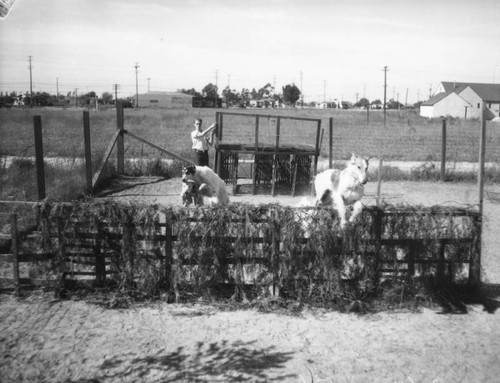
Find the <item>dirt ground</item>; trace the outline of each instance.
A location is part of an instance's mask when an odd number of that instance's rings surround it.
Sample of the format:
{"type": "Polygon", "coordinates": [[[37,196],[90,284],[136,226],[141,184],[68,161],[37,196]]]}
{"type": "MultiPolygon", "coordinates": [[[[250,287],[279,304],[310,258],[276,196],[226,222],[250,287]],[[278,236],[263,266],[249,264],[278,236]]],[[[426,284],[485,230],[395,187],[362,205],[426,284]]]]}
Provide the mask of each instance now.
{"type": "MultiPolygon", "coordinates": [[[[52,300],[51,295],[37,293],[22,300],[8,295],[0,295],[0,382],[342,382],[496,382],[500,373],[500,310],[488,314],[482,306],[470,305],[466,315],[442,314],[438,310],[424,309],[419,312],[387,312],[360,316],[320,310],[306,310],[295,316],[275,313],[263,313],[253,309],[232,311],[201,303],[192,305],[168,304],[161,302],[120,310],[112,310],[81,301],[52,300]]],[[[383,183],[380,195],[389,203],[473,205],[478,201],[477,186],[468,184],[413,183],[383,183]]],[[[488,187],[485,197],[483,245],[483,279],[490,283],[500,283],[500,267],[496,255],[499,248],[500,205],[496,199],[499,188],[488,187]]],[[[150,179],[134,185],[106,197],[144,202],[180,204],[179,180],[150,179]]],[[[264,203],[274,202],[295,206],[303,202],[305,197],[232,195],[231,202],[264,203]]],[[[365,204],[374,204],[376,199],[376,184],[368,184],[365,204]]]]}

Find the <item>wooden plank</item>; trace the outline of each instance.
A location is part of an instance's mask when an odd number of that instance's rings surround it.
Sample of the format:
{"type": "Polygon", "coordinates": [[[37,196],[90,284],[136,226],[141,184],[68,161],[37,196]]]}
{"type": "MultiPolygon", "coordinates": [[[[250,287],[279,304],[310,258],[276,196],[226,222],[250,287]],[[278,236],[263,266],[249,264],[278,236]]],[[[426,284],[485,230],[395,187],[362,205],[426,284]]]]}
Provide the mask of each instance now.
{"type": "Polygon", "coordinates": [[[155,149],[159,150],[159,151],[169,155],[174,158],[178,160],[192,165],[196,165],[195,163],[172,152],[158,146],[124,129],[124,133],[137,140],[154,148],[155,149]]]}
{"type": "Polygon", "coordinates": [[[17,214],[13,213],[10,218],[11,230],[11,251],[13,259],[13,273],[15,285],[15,295],[19,295],[20,289],[20,282],[19,259],[19,251],[17,219],[17,214]]]}
{"type": "Polygon", "coordinates": [[[310,121],[314,122],[321,121],[321,119],[308,118],[302,117],[289,116],[262,114],[252,113],[230,112],[219,112],[223,115],[243,116],[247,117],[251,117],[272,118],[276,118],[278,117],[282,119],[287,119],[303,121],[310,121]]]}
{"type": "Polygon", "coordinates": [[[92,162],[91,149],[90,128],[89,115],[89,111],[84,111],[83,114],[84,141],[85,155],[86,182],[86,193],[92,193],[92,162]]]}
{"type": "MultiPolygon", "coordinates": [[[[95,244],[94,250],[95,260],[94,264],[95,268],[96,278],[96,286],[101,287],[105,285],[106,275],[106,271],[105,258],[101,250],[101,241],[98,239],[95,244]]],[[[99,222],[96,216],[94,222],[94,227],[96,227],[98,231],[98,238],[100,233],[99,222]]]]}
{"type": "Polygon", "coordinates": [[[123,106],[122,102],[116,102],[117,122],[117,130],[118,134],[117,141],[117,171],[120,176],[124,173],[124,152],[125,154],[124,145],[124,117],[123,106]]]}
{"type": "Polygon", "coordinates": [[[34,130],[35,152],[36,160],[37,182],[38,196],[38,200],[42,200],[46,198],[45,181],[44,163],[43,146],[42,129],[41,116],[35,114],[34,119],[34,130]]]}

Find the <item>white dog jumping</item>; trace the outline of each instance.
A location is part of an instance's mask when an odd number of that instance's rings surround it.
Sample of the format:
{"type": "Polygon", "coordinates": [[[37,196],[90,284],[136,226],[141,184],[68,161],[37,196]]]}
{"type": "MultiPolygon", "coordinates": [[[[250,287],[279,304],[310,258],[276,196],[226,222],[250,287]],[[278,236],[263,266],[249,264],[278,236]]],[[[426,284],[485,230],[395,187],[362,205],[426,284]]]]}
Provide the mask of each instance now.
{"type": "Polygon", "coordinates": [[[352,223],[362,211],[362,203],[360,201],[364,194],[364,186],[368,180],[368,176],[367,172],[369,163],[369,158],[361,158],[353,154],[345,169],[341,171],[337,169],[329,169],[317,175],[314,182],[316,194],[316,206],[328,204],[333,204],[339,215],[341,224],[341,228],[345,228],[347,222],[346,217],[346,206],[353,205],[353,212],[349,220],[352,223]]]}
{"type": "Polygon", "coordinates": [[[212,169],[206,166],[198,166],[190,165],[184,167],[182,171],[182,182],[187,185],[186,190],[190,188],[189,184],[193,182],[192,186],[198,193],[211,199],[213,204],[226,205],[229,203],[229,197],[227,192],[225,183],[212,169]]]}

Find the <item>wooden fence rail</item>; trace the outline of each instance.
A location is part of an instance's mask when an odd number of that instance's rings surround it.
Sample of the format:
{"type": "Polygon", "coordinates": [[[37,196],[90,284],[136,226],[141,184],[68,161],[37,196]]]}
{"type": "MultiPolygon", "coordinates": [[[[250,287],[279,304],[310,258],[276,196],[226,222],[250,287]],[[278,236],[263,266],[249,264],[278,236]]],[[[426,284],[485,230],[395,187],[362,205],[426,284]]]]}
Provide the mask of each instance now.
{"type": "MultiPolygon", "coordinates": [[[[25,252],[22,237],[18,232],[15,215],[11,218],[11,252],[0,256],[0,260],[14,264],[14,280],[16,293],[24,281],[19,276],[19,262],[52,263],[52,276],[60,276],[53,283],[85,280],[95,286],[103,286],[112,283],[129,286],[160,284],[159,288],[171,291],[178,300],[186,288],[206,290],[222,284],[233,286],[236,295],[250,285],[275,294],[294,294],[292,285],[303,279],[312,285],[327,283],[333,274],[339,276],[347,266],[369,270],[359,275],[344,275],[340,279],[371,278],[375,284],[384,279],[405,279],[431,274],[442,280],[457,280],[457,271],[464,273],[470,284],[477,284],[480,280],[480,218],[477,212],[463,209],[454,209],[443,212],[427,209],[410,211],[369,208],[364,211],[362,221],[345,231],[340,231],[334,210],[319,210],[297,209],[269,206],[251,210],[230,211],[231,217],[218,217],[231,210],[158,208],[149,212],[146,221],[137,220],[138,212],[112,212],[105,218],[102,213],[75,215],[74,207],[42,218],[40,230],[34,235],[40,247],[31,252],[25,252]],[[417,225],[426,225],[425,221],[431,222],[426,230],[418,230],[417,225]]],[[[130,208],[113,204],[109,210],[130,208]]]]}

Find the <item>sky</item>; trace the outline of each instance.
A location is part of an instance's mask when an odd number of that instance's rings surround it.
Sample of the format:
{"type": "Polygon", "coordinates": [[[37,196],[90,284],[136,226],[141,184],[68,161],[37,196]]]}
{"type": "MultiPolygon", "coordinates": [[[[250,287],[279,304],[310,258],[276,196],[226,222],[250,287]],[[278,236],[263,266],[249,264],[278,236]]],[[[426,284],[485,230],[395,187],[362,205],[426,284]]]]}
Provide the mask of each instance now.
{"type": "Polygon", "coordinates": [[[258,89],[269,83],[280,93],[283,86],[294,83],[302,91],[305,101],[341,100],[354,102],[363,97],[384,100],[384,67],[387,67],[387,98],[410,103],[429,98],[441,81],[500,83],[500,0],[259,0],[15,0],[9,15],[0,20],[0,92],[27,92],[30,85],[29,57],[31,57],[33,91],[67,94],[76,90],[80,94],[95,91],[99,96],[104,92],[114,93],[114,84],[118,84],[118,97],[134,96],[136,89],[136,73],[139,94],[149,91],[174,92],[181,88],[201,91],[209,83],[216,84],[221,90],[228,86],[240,93],[243,88],[258,89]]]}

